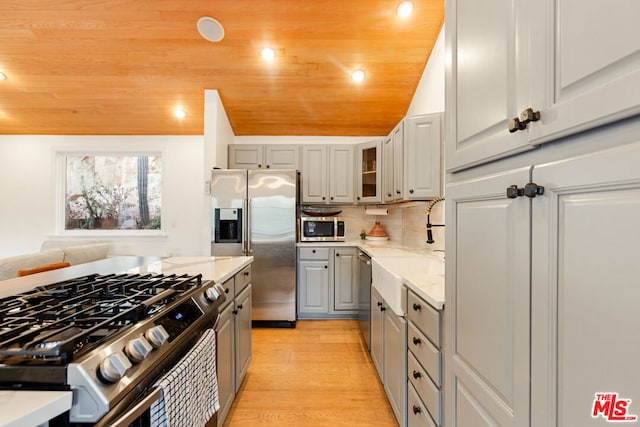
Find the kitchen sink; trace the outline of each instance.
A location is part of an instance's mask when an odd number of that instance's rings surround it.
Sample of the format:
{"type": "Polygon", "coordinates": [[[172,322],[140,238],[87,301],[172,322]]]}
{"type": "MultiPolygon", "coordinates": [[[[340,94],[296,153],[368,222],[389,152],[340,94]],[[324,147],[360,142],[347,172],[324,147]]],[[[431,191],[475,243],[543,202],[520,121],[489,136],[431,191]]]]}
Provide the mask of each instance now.
{"type": "Polygon", "coordinates": [[[443,290],[445,267],[444,260],[436,257],[426,256],[411,256],[407,257],[397,256],[383,256],[372,258],[372,285],[380,294],[394,313],[400,316],[404,316],[403,284],[408,281],[415,286],[424,289],[438,288],[443,290]]]}

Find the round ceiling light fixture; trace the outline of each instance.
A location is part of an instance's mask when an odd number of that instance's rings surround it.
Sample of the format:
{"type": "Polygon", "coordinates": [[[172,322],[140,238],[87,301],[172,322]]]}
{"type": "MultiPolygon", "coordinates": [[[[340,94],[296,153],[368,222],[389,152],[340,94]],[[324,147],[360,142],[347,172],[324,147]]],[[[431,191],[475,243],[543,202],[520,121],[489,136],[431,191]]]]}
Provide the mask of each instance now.
{"type": "Polygon", "coordinates": [[[5,74],[1,72],[0,73],[0,80],[6,80],[7,78],[5,74]]]}
{"type": "Polygon", "coordinates": [[[353,81],[357,83],[361,83],[365,78],[365,72],[362,70],[356,70],[352,73],[351,77],[353,81]]]}
{"type": "Polygon", "coordinates": [[[179,119],[184,119],[185,115],[186,117],[186,112],[181,107],[177,107],[179,108],[174,109],[174,116],[179,119]]]}
{"type": "Polygon", "coordinates": [[[197,23],[197,28],[200,35],[205,39],[211,42],[220,42],[224,37],[224,29],[220,22],[213,18],[209,17],[201,17],[197,23]]]}
{"type": "Polygon", "coordinates": [[[412,14],[413,10],[413,5],[412,1],[406,0],[407,1],[402,1],[398,6],[396,11],[398,16],[402,18],[407,18],[412,14]]]}
{"type": "Polygon", "coordinates": [[[275,58],[276,54],[274,49],[267,47],[266,47],[261,50],[261,55],[263,59],[267,61],[271,61],[275,58]]]}

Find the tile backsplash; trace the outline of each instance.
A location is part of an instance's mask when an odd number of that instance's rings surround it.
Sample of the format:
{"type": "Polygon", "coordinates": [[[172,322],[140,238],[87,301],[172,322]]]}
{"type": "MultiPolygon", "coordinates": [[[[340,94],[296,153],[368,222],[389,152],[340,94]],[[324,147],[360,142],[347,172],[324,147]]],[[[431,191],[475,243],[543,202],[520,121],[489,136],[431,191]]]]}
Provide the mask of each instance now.
{"type": "MultiPolygon", "coordinates": [[[[366,215],[364,206],[341,206],[343,212],[339,215],[345,219],[348,239],[357,239],[362,229],[367,234],[378,220],[392,241],[401,242],[405,247],[421,249],[444,249],[444,227],[433,227],[432,232],[435,243],[431,244],[426,243],[427,234],[426,229],[426,209],[428,202],[410,202],[393,205],[376,206],[388,209],[389,215],[366,215]]],[[[441,201],[434,206],[431,213],[431,224],[444,224],[444,204],[447,202],[441,201]]]]}

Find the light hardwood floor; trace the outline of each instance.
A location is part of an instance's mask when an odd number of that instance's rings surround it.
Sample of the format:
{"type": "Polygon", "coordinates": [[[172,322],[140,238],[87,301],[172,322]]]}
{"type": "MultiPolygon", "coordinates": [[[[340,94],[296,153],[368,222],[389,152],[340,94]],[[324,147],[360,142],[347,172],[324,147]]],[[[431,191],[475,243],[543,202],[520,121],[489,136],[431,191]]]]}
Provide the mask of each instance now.
{"type": "Polygon", "coordinates": [[[272,426],[359,426],[394,427],[398,425],[367,351],[360,337],[357,320],[299,320],[295,329],[252,329],[253,357],[247,374],[223,427],[272,426]]]}

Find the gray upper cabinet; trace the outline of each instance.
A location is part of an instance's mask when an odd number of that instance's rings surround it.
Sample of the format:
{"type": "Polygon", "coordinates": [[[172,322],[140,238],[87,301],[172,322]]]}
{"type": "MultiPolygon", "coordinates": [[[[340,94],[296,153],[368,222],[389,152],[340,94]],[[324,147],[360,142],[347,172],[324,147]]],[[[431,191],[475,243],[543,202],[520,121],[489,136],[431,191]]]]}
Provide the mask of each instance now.
{"type": "Polygon", "coordinates": [[[228,167],[231,169],[284,169],[299,170],[299,147],[295,145],[247,145],[237,144],[228,146],[228,167]]]}
{"type": "Polygon", "coordinates": [[[301,174],[302,184],[302,203],[353,203],[353,181],[353,158],[354,148],[350,145],[302,145],[302,169],[301,174]]]}
{"type": "Polygon", "coordinates": [[[357,146],[356,165],[356,174],[357,188],[356,201],[359,203],[382,203],[382,141],[378,140],[359,144],[357,146]]]}
{"type": "Polygon", "coordinates": [[[404,120],[401,120],[383,142],[383,191],[382,195],[384,203],[389,203],[403,199],[404,162],[404,120]]]}
{"type": "Polygon", "coordinates": [[[302,202],[307,203],[328,203],[328,168],[327,145],[309,145],[307,146],[302,146],[302,170],[301,174],[302,196],[302,202]]]}
{"type": "Polygon", "coordinates": [[[329,148],[329,203],[352,203],[354,198],[354,188],[353,184],[354,180],[353,172],[354,154],[354,150],[353,146],[347,145],[330,145],[329,148]]]}
{"type": "Polygon", "coordinates": [[[404,154],[404,172],[403,198],[409,200],[422,200],[435,198],[441,195],[441,169],[442,123],[443,117],[442,113],[435,113],[410,117],[405,120],[406,126],[403,150],[404,154]]]}
{"type": "Polygon", "coordinates": [[[264,165],[264,145],[228,145],[228,167],[231,169],[261,169],[264,165]]]}
{"type": "Polygon", "coordinates": [[[393,140],[391,135],[383,139],[383,157],[383,200],[386,204],[394,201],[394,153],[393,140]]]}
{"type": "Polygon", "coordinates": [[[452,138],[447,145],[446,162],[448,171],[455,171],[528,150],[538,144],[637,114],[640,110],[637,89],[640,85],[640,42],[636,19],[640,14],[640,3],[635,0],[620,0],[613,9],[608,3],[594,0],[544,0],[539,2],[494,0],[479,2],[475,0],[451,0],[446,5],[446,49],[451,55],[446,74],[446,110],[455,121],[447,125],[452,138]],[[584,31],[585,28],[599,28],[601,31],[584,31]]]}

